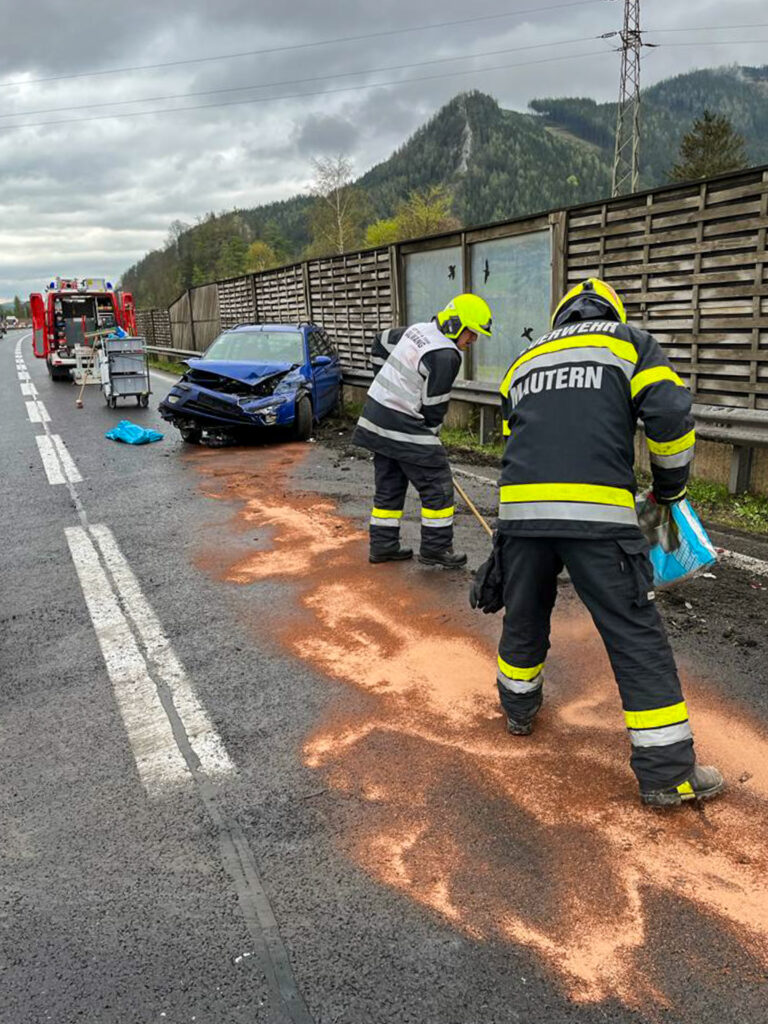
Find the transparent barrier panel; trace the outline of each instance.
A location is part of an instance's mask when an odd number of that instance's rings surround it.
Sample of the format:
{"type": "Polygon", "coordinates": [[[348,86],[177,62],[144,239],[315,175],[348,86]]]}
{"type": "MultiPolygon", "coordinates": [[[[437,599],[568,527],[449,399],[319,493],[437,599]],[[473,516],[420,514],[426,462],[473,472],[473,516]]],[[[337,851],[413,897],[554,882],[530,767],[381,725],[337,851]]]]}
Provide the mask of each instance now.
{"type": "Polygon", "coordinates": [[[463,291],[461,246],[411,254],[404,256],[407,324],[428,321],[455,296],[463,291]]]}
{"type": "Polygon", "coordinates": [[[477,380],[500,382],[513,360],[534,340],[548,329],[551,304],[551,247],[549,230],[530,233],[471,245],[472,289],[489,303],[493,312],[493,334],[491,338],[482,338],[474,348],[476,375],[477,380]]]}

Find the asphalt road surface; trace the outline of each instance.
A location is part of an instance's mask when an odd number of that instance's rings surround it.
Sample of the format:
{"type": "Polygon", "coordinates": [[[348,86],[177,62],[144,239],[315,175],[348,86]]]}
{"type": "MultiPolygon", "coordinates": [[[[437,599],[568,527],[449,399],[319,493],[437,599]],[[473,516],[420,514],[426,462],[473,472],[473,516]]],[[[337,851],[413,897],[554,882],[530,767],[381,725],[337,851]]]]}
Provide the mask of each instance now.
{"type": "MultiPolygon", "coordinates": [[[[470,612],[466,599],[468,577],[407,564],[369,567],[365,555],[372,468],[330,427],[310,444],[188,449],[152,409],[108,408],[92,386],[78,411],[74,386],[50,382],[24,331],[0,339],[0,624],[0,1022],[70,1022],[444,1024],[677,1021],[704,1024],[768,1022],[768,684],[766,680],[768,585],[764,562],[723,560],[710,574],[664,596],[660,601],[680,663],[701,761],[720,764],[730,787],[722,801],[663,814],[637,804],[618,698],[594,628],[564,580],[555,619],[544,712],[532,738],[508,738],[494,700],[494,655],[500,620],[470,612]],[[108,442],[103,433],[122,417],[163,430],[164,441],[139,448],[108,442]]],[[[457,541],[477,567],[488,542],[465,509],[459,509],[457,541]]],[[[493,509],[493,491],[480,475],[462,480],[482,508],[493,509]]],[[[168,383],[156,376],[153,408],[168,383]]]]}

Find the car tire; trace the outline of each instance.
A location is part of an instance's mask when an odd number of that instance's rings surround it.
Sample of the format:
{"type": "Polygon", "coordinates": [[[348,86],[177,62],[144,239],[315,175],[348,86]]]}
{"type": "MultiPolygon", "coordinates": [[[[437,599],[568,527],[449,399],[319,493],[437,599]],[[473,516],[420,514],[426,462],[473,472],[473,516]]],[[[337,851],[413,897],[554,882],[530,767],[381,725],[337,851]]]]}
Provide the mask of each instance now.
{"type": "Polygon", "coordinates": [[[52,381],[56,382],[65,381],[71,382],[71,378],[68,367],[63,371],[59,368],[54,368],[50,362],[46,360],[49,375],[52,381]]]}
{"type": "Polygon", "coordinates": [[[190,444],[199,444],[202,437],[202,429],[191,427],[178,427],[183,442],[190,444]]]}
{"type": "Polygon", "coordinates": [[[295,418],[293,426],[293,436],[296,441],[307,441],[311,435],[313,418],[311,402],[308,397],[302,396],[297,401],[295,418]]]}

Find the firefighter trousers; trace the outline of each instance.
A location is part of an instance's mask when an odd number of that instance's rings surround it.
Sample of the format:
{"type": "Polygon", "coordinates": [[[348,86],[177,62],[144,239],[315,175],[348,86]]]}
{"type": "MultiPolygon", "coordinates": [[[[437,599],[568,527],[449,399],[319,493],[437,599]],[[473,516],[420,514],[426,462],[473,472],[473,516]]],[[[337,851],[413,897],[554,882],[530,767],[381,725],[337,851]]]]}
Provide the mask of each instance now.
{"type": "Polygon", "coordinates": [[[549,647],[550,619],[557,595],[557,576],[565,564],[575,589],[590,613],[606,648],[619,689],[631,745],[631,766],[643,791],[674,786],[686,780],[694,766],[693,738],[673,655],[654,599],[652,571],[644,539],[588,539],[524,537],[501,534],[498,539],[503,570],[505,614],[499,649],[497,681],[502,706],[508,715],[520,722],[530,721],[541,706],[544,661],[549,647]]]}
{"type": "Polygon", "coordinates": [[[424,466],[397,460],[378,453],[374,454],[375,494],[370,523],[370,548],[372,553],[382,554],[398,549],[400,541],[400,527],[408,484],[412,484],[419,494],[421,501],[421,554],[438,553],[452,547],[454,507],[453,482],[446,454],[441,446],[435,453],[434,465],[424,466]]]}

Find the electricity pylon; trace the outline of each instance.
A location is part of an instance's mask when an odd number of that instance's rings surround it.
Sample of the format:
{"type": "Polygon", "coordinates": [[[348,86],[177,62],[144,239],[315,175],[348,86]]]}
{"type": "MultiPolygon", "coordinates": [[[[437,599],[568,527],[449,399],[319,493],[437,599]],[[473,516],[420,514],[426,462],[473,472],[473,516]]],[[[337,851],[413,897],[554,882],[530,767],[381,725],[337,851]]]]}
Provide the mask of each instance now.
{"type": "Polygon", "coordinates": [[[620,34],[621,42],[621,73],[616,128],[615,151],[612,180],[612,195],[617,196],[637,190],[639,171],[640,133],[640,73],[642,40],[640,25],[640,0],[625,0],[623,29],[620,34]]]}

